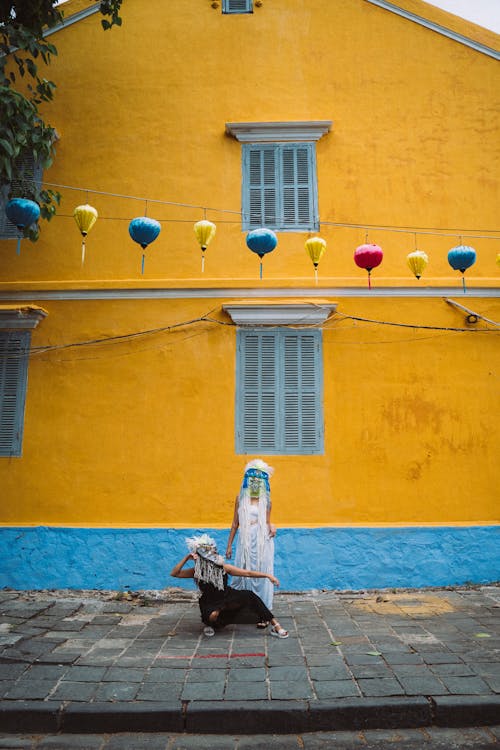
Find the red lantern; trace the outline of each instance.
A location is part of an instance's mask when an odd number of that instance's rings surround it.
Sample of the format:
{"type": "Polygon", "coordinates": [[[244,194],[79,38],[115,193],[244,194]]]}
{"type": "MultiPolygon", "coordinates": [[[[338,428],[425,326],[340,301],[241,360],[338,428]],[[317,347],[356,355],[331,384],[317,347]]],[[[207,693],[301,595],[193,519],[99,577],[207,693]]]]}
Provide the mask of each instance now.
{"type": "Polygon", "coordinates": [[[371,281],[370,276],[372,269],[378,266],[382,262],[383,254],[381,247],[375,244],[363,244],[356,249],[354,255],[354,260],[357,266],[368,271],[368,287],[371,288],[371,281]]]}

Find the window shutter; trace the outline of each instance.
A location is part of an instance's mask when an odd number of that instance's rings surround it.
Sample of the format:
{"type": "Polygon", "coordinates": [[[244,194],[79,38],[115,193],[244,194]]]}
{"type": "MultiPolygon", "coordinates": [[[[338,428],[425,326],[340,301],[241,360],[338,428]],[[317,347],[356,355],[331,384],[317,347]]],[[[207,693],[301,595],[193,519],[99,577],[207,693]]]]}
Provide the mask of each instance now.
{"type": "Polygon", "coordinates": [[[0,456],[20,456],[21,452],[27,377],[28,354],[31,336],[31,331],[9,331],[0,333],[0,456]]]}
{"type": "Polygon", "coordinates": [[[276,448],[277,422],[278,412],[277,405],[276,336],[274,332],[264,333],[240,332],[238,351],[241,390],[237,394],[237,401],[239,406],[238,445],[243,452],[262,451],[272,451],[276,448]]]}
{"type": "Polygon", "coordinates": [[[223,13],[251,13],[253,9],[253,0],[223,0],[223,13]]]}
{"type": "Polygon", "coordinates": [[[317,194],[315,160],[315,145],[308,143],[297,144],[250,144],[243,147],[243,229],[250,229],[264,227],[280,230],[309,230],[316,229],[318,224],[317,211],[317,194]]]}
{"type": "Polygon", "coordinates": [[[306,228],[315,223],[313,204],[314,186],[312,176],[312,168],[311,151],[308,144],[303,145],[283,146],[281,154],[282,184],[283,226],[298,228],[302,227],[306,228]]]}
{"type": "Polygon", "coordinates": [[[13,239],[22,236],[22,232],[19,231],[16,226],[9,221],[5,213],[5,207],[9,199],[9,193],[11,190],[14,197],[23,197],[25,183],[31,188],[36,184],[41,184],[43,170],[35,161],[32,155],[26,156],[19,156],[15,163],[20,167],[22,174],[22,179],[13,181],[11,186],[5,185],[0,188],[0,239],[13,239]]]}
{"type": "Polygon", "coordinates": [[[320,370],[318,356],[319,348],[315,334],[297,333],[286,333],[284,340],[283,365],[284,375],[283,379],[284,385],[284,444],[286,453],[303,453],[318,452],[322,447],[321,392],[320,370]]]}
{"type": "Polygon", "coordinates": [[[245,151],[244,173],[243,184],[247,186],[245,193],[248,197],[248,205],[245,205],[245,195],[244,199],[244,212],[247,228],[255,228],[275,226],[277,219],[277,171],[276,146],[253,146],[245,151]]]}
{"type": "Polygon", "coordinates": [[[323,446],[321,331],[295,331],[276,329],[272,331],[238,331],[237,385],[236,394],[237,428],[236,450],[240,453],[261,452],[265,453],[298,454],[322,453],[323,446]]]}

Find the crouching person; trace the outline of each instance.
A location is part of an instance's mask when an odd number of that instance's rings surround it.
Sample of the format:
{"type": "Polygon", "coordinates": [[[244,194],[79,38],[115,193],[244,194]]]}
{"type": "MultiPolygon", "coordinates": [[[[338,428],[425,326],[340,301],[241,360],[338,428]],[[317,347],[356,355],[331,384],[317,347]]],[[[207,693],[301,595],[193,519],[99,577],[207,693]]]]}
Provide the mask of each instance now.
{"type": "Polygon", "coordinates": [[[225,562],[223,557],[218,554],[215,541],[206,534],[186,540],[190,552],[172,568],[170,575],[177,578],[194,578],[201,593],[199,604],[202,620],[205,626],[204,635],[213,636],[215,631],[235,621],[238,614],[245,607],[254,612],[259,623],[266,623],[272,626],[270,631],[271,635],[280,638],[287,638],[289,634],[281,625],[259,597],[250,590],[237,590],[228,585],[228,576],[266,578],[279,587],[279,581],[273,574],[241,569],[225,562]],[[194,560],[194,567],[183,568],[189,560],[194,560]]]}

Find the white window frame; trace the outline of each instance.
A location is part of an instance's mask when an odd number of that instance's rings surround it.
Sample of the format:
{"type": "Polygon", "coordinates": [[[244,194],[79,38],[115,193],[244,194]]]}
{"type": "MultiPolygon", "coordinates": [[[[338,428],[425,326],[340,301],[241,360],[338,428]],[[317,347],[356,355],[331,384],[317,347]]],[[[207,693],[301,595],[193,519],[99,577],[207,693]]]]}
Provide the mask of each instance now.
{"type": "Polygon", "coordinates": [[[240,454],[289,455],[324,454],[323,376],[322,331],[317,329],[302,330],[285,327],[244,327],[237,330],[236,395],[236,453],[240,454]]]}
{"type": "Polygon", "coordinates": [[[222,0],[222,14],[249,14],[253,13],[253,0],[222,0]]]}
{"type": "Polygon", "coordinates": [[[48,313],[44,310],[33,305],[21,308],[0,308],[0,457],[20,457],[22,453],[29,356],[31,341],[31,332],[48,313]]]}
{"type": "Polygon", "coordinates": [[[319,227],[319,217],[315,143],[332,128],[332,120],[318,120],[314,121],[250,122],[226,122],[226,133],[242,143],[242,229],[245,231],[263,226],[278,231],[316,231],[319,227]]]}

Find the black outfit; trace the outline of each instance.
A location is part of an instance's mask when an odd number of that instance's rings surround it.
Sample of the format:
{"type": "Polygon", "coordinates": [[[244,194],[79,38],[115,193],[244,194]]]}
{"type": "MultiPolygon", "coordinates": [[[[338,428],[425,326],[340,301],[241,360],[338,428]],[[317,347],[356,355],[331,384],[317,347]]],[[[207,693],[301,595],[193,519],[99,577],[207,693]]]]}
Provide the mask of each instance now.
{"type": "Polygon", "coordinates": [[[199,600],[201,618],[204,623],[217,629],[234,622],[238,613],[245,607],[256,613],[256,622],[272,621],[273,615],[258,595],[251,591],[245,590],[236,590],[227,584],[227,574],[223,575],[224,589],[220,590],[212,584],[198,579],[196,582],[202,594],[199,600]],[[219,610],[220,614],[216,622],[210,622],[209,617],[214,610],[219,610]]]}

